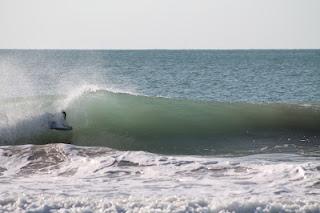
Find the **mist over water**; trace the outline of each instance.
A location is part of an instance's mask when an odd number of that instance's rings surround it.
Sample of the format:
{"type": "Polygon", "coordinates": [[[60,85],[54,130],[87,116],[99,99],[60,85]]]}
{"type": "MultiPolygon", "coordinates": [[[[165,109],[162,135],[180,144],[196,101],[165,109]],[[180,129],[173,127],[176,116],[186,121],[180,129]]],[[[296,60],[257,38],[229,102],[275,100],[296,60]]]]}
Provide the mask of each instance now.
{"type": "Polygon", "coordinates": [[[179,51],[152,50],[144,51],[116,51],[0,50],[0,158],[3,163],[0,167],[0,209],[4,211],[15,209],[22,211],[33,210],[42,212],[53,211],[131,211],[182,211],[215,212],[224,211],[255,212],[271,211],[298,212],[320,212],[319,194],[320,140],[320,50],[307,50],[179,51]],[[48,114],[59,115],[63,109],[67,112],[67,121],[73,127],[73,131],[63,132],[48,129],[48,114]]]}

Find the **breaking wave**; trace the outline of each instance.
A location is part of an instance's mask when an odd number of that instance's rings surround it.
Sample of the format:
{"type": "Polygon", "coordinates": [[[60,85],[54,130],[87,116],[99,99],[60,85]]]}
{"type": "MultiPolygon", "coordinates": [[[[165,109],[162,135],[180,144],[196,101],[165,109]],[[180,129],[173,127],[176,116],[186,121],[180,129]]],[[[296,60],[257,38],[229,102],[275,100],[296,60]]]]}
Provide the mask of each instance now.
{"type": "Polygon", "coordinates": [[[2,118],[0,134],[1,145],[20,144],[26,144],[69,143],[88,146],[102,146],[124,150],[142,150],[161,153],[188,154],[204,154],[236,152],[266,152],[284,148],[288,150],[298,150],[320,146],[320,110],[319,105],[305,105],[278,103],[226,103],[185,100],[157,97],[150,97],[132,94],[115,92],[92,87],[75,92],[68,96],[45,96],[29,98],[9,99],[1,102],[2,112],[2,118]],[[61,109],[66,110],[68,123],[73,126],[73,132],[62,132],[49,130],[45,128],[43,115],[48,112],[59,113],[61,109]]]}
{"type": "Polygon", "coordinates": [[[0,195],[0,211],[39,212],[94,212],[98,211],[111,212],[128,212],[133,211],[156,212],[319,212],[320,207],[319,198],[319,157],[309,157],[293,154],[263,154],[238,157],[171,156],[132,151],[124,152],[101,147],[84,147],[62,144],[6,146],[0,147],[0,159],[3,163],[0,167],[1,186],[3,191],[0,195]],[[226,185],[235,191],[226,190],[226,185]]]}

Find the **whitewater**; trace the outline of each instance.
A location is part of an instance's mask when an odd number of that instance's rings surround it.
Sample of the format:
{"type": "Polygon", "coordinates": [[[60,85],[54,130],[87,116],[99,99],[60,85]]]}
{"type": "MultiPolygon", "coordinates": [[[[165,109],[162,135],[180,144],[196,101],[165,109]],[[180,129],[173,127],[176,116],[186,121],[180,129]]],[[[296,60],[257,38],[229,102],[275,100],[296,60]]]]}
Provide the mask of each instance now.
{"type": "Polygon", "coordinates": [[[316,50],[300,50],[186,51],[170,51],[160,50],[138,51],[26,50],[0,50],[0,212],[320,212],[320,72],[320,52],[316,50]],[[48,129],[48,113],[57,115],[66,110],[68,123],[73,127],[73,131],[58,131],[48,129]]]}

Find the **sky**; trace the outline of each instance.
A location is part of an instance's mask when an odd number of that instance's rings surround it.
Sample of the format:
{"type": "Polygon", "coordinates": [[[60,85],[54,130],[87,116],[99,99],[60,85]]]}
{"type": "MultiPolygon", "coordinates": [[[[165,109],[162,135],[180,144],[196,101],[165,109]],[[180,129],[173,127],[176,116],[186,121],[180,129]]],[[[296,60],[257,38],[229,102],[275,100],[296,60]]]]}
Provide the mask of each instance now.
{"type": "Polygon", "coordinates": [[[0,0],[0,49],[7,49],[134,49],[310,49],[320,49],[320,0],[0,0]]]}

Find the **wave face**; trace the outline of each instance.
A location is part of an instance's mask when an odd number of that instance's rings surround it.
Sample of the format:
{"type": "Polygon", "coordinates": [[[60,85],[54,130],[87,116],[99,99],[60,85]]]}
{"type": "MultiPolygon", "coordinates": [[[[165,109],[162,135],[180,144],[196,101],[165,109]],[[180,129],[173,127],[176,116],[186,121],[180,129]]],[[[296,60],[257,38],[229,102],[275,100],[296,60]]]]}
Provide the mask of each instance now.
{"type": "MultiPolygon", "coordinates": [[[[317,105],[307,106],[283,104],[226,103],[196,101],[134,95],[125,93],[116,93],[105,90],[86,90],[71,98],[47,96],[33,102],[37,103],[41,101],[42,105],[47,106],[56,105],[55,110],[64,108],[68,115],[67,120],[75,129],[71,132],[59,132],[36,127],[43,126],[42,115],[32,116],[15,125],[15,133],[24,126],[30,126],[24,131],[29,133],[14,139],[11,143],[21,144],[32,143],[41,144],[62,142],[88,146],[104,146],[124,150],[142,150],[161,153],[182,154],[250,153],[289,150],[303,150],[317,147],[320,143],[320,111],[317,105]],[[30,134],[35,129],[40,130],[30,134]]],[[[2,136],[2,143],[9,143],[4,141],[2,136]]]]}

